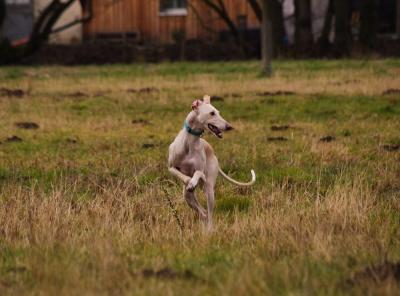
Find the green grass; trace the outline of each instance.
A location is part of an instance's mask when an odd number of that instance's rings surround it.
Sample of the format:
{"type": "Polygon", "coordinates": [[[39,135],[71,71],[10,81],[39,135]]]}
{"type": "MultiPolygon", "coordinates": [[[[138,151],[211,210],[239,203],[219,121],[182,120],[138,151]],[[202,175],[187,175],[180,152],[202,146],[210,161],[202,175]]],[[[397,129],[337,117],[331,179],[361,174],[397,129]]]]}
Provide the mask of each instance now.
{"type": "MultiPolygon", "coordinates": [[[[400,60],[278,61],[274,63],[274,76],[268,79],[260,77],[258,62],[178,63],[71,67],[5,67],[0,69],[0,88],[21,89],[27,93],[21,98],[0,95],[0,295],[47,294],[201,295],[330,295],[399,294],[399,280],[389,276],[375,281],[367,277],[361,282],[351,282],[354,275],[370,266],[400,261],[400,186],[399,169],[400,151],[386,151],[382,146],[400,144],[400,95],[383,95],[384,91],[399,88],[400,60]],[[213,146],[223,170],[236,179],[249,180],[251,168],[257,172],[257,183],[251,188],[239,188],[219,179],[216,188],[215,231],[208,234],[181,197],[181,186],[166,170],[168,146],[181,128],[193,100],[205,94],[216,95],[225,99],[213,103],[235,128],[220,141],[210,135],[204,136],[213,146]],[[25,130],[15,127],[14,122],[32,121],[40,125],[38,130],[25,130]],[[181,231],[169,206],[168,195],[184,227],[181,231]],[[290,125],[287,130],[273,131],[272,125],[290,125]],[[20,137],[22,142],[7,142],[12,135],[20,137]],[[332,142],[319,140],[328,135],[335,138],[332,142]],[[287,141],[271,141],[271,137],[284,137],[287,141]],[[293,94],[267,94],[290,90],[293,94]]],[[[199,193],[201,204],[206,205],[204,195],[199,193]]]]}

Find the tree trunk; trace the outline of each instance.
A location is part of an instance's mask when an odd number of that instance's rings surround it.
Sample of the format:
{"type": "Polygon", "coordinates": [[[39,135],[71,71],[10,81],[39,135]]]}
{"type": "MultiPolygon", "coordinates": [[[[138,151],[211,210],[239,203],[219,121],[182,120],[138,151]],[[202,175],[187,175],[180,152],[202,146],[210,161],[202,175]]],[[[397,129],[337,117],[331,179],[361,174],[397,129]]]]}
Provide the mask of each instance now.
{"type": "Polygon", "coordinates": [[[325,16],[324,24],[322,30],[321,35],[318,41],[319,45],[322,49],[324,49],[328,47],[330,43],[329,39],[332,28],[332,24],[334,13],[333,4],[333,0],[329,0],[326,13],[325,16]]]}
{"type": "Polygon", "coordinates": [[[345,55],[349,55],[350,51],[351,40],[350,27],[350,4],[348,0],[334,0],[335,20],[335,41],[334,41],[336,52],[339,56],[345,55]]]}
{"type": "Polygon", "coordinates": [[[303,52],[310,49],[312,47],[313,39],[312,31],[311,8],[311,0],[295,0],[295,15],[296,19],[295,34],[295,42],[297,47],[303,52]]]}
{"type": "Polygon", "coordinates": [[[6,16],[6,7],[5,0],[0,0],[0,38],[1,36],[1,31],[4,20],[6,16]]]}
{"type": "Polygon", "coordinates": [[[270,17],[272,24],[272,30],[274,50],[275,54],[278,54],[282,49],[284,45],[284,39],[286,35],[286,31],[285,29],[284,22],[283,9],[281,1],[277,0],[270,0],[269,2],[271,6],[270,11],[270,17]]]}
{"type": "Polygon", "coordinates": [[[400,37],[400,0],[397,0],[396,7],[397,5],[397,11],[396,24],[396,28],[397,36],[400,37]]]}
{"type": "MultiPolygon", "coordinates": [[[[283,11],[282,2],[279,0],[269,0],[270,8],[269,13],[269,17],[271,21],[273,39],[274,51],[277,55],[280,52],[284,44],[284,38],[286,34],[284,23],[283,11]]],[[[262,22],[262,9],[257,0],[247,0],[247,1],[255,14],[260,23],[262,22]]]]}
{"type": "Polygon", "coordinates": [[[364,48],[371,49],[375,47],[376,41],[377,30],[378,14],[378,4],[379,4],[377,0],[364,0],[362,4],[361,10],[360,21],[361,25],[360,30],[360,41],[364,48]]]}
{"type": "Polygon", "coordinates": [[[273,47],[272,28],[269,12],[270,6],[269,4],[270,0],[262,0],[262,12],[261,35],[261,47],[262,61],[261,63],[262,73],[267,76],[271,76],[272,72],[272,52],[273,47]]]}

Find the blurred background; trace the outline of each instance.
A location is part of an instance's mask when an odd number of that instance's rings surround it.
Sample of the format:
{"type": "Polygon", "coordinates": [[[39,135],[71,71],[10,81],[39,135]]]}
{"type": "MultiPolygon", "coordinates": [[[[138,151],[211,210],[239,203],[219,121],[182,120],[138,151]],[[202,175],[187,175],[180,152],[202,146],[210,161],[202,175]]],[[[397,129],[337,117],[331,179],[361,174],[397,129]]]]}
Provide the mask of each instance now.
{"type": "MultiPolygon", "coordinates": [[[[50,63],[73,64],[146,62],[156,62],[166,60],[223,60],[260,58],[260,30],[262,18],[262,1],[252,0],[0,0],[0,63],[50,63]]],[[[400,0],[262,0],[268,4],[268,15],[272,28],[272,36],[271,40],[274,57],[291,58],[323,58],[356,57],[370,55],[383,57],[400,55],[400,0]]]]}

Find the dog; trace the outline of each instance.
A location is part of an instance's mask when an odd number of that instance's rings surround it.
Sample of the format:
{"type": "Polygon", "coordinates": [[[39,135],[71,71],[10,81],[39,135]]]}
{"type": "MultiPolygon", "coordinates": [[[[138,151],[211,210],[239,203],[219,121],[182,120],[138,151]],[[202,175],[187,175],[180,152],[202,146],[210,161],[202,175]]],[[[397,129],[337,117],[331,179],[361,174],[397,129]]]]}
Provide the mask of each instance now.
{"type": "Polygon", "coordinates": [[[214,207],[214,188],[218,174],[220,174],[229,181],[234,184],[241,186],[249,186],[255,183],[256,177],[254,170],[251,170],[251,181],[245,183],[239,182],[231,178],[223,172],[219,166],[218,160],[211,146],[208,142],[201,138],[206,129],[219,138],[223,138],[223,132],[232,130],[233,128],[225,119],[221,117],[220,112],[212,105],[210,96],[205,95],[202,100],[195,100],[192,104],[192,110],[187,116],[183,127],[169,147],[168,167],[170,172],[184,183],[184,197],[189,206],[199,215],[200,219],[206,222],[208,230],[212,230],[213,226],[212,216],[214,207]],[[207,212],[199,203],[195,194],[195,190],[201,180],[205,194],[207,198],[207,212]]]}

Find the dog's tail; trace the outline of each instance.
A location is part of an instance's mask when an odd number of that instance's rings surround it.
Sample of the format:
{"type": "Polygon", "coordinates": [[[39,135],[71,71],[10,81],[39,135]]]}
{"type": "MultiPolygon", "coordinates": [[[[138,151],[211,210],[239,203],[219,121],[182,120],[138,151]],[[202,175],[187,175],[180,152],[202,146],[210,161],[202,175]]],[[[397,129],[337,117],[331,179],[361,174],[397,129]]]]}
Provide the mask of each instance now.
{"type": "Polygon", "coordinates": [[[239,182],[233,179],[224,173],[220,167],[219,168],[219,173],[226,179],[230,182],[237,185],[242,186],[250,186],[254,184],[256,180],[256,176],[254,170],[251,170],[251,173],[252,177],[251,181],[247,182],[248,183],[239,182]]]}

